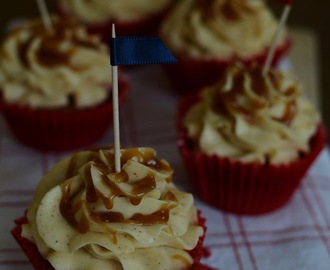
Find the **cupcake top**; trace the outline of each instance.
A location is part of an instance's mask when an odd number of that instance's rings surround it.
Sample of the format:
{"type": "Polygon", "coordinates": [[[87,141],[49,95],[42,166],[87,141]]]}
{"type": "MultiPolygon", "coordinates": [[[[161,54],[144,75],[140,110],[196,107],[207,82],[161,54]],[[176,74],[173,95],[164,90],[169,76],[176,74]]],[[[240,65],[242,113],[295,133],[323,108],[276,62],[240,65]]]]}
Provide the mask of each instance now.
{"type": "Polygon", "coordinates": [[[215,154],[244,162],[283,164],[296,160],[300,154],[308,152],[310,139],[314,134],[320,121],[320,116],[310,103],[302,95],[301,86],[290,73],[272,69],[264,75],[260,66],[245,67],[237,64],[228,68],[223,76],[215,85],[205,88],[201,93],[199,101],[190,108],[184,119],[184,124],[187,129],[187,136],[195,141],[197,150],[210,154],[215,154]]]}
{"type": "Polygon", "coordinates": [[[35,108],[84,108],[94,106],[103,102],[108,98],[111,85],[110,58],[107,46],[101,43],[98,37],[88,35],[84,29],[72,21],[54,18],[52,30],[48,30],[44,27],[40,19],[29,21],[6,35],[0,47],[0,92],[6,102],[29,106],[35,108]]]}
{"type": "Polygon", "coordinates": [[[50,262],[55,269],[122,269],[126,270],[141,269],[149,270],[178,269],[189,269],[193,261],[187,250],[192,250],[197,244],[200,236],[204,233],[202,227],[197,226],[197,215],[192,195],[181,191],[172,183],[173,170],[166,161],[157,159],[155,151],[150,148],[137,148],[121,149],[121,173],[116,173],[114,167],[114,150],[110,148],[100,148],[74,154],[58,163],[44,177],[37,188],[35,196],[27,214],[29,223],[23,227],[23,236],[36,244],[42,256],[50,262]]]}
{"type": "Polygon", "coordinates": [[[100,0],[59,0],[61,7],[63,8],[80,21],[89,24],[93,24],[102,23],[110,20],[119,21],[131,21],[136,20],[142,18],[151,14],[157,13],[164,9],[172,0],[138,0],[140,1],[132,0],[106,0],[108,1],[100,0]]]}
{"type": "MultiPolygon", "coordinates": [[[[183,56],[201,59],[219,58],[224,60],[235,58],[246,59],[264,52],[271,44],[277,26],[277,22],[263,0],[211,0],[207,1],[199,0],[182,0],[176,6],[165,20],[161,28],[161,34],[166,42],[167,46],[174,52],[183,56]]],[[[283,33],[279,43],[283,43],[285,39],[283,33]]]]}

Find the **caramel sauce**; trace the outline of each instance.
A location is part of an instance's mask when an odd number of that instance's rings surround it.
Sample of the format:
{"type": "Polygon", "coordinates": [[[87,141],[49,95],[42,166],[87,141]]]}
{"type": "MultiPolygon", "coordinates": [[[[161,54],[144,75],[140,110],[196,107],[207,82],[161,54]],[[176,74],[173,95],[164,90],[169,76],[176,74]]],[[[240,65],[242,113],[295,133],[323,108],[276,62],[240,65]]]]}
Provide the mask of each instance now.
{"type": "Polygon", "coordinates": [[[144,225],[163,224],[169,221],[169,209],[162,209],[148,215],[139,214],[141,213],[134,214],[132,218],[130,219],[135,223],[136,223],[144,225]]]}
{"type": "Polygon", "coordinates": [[[70,33],[68,30],[76,31],[79,26],[71,20],[67,20],[61,19],[62,20],[53,23],[53,29],[49,30],[45,29],[41,22],[29,25],[29,30],[31,34],[30,38],[26,41],[18,44],[18,54],[20,60],[25,67],[29,68],[30,66],[27,54],[32,42],[37,38],[41,38],[41,44],[36,54],[36,58],[39,63],[49,68],[55,67],[59,65],[63,65],[68,66],[75,70],[83,68],[81,67],[73,66],[70,62],[71,57],[75,50],[75,46],[80,46],[97,49],[97,44],[90,40],[83,40],[78,37],[74,33],[70,33]],[[65,51],[61,47],[64,42],[69,42],[71,45],[65,51]]]}
{"type": "Polygon", "coordinates": [[[210,1],[200,0],[197,5],[199,9],[203,10],[203,14],[205,18],[216,18],[218,15],[218,13],[221,13],[227,20],[232,21],[237,21],[241,19],[241,17],[240,12],[253,13],[254,13],[254,10],[247,5],[245,0],[226,0],[222,3],[217,6],[215,1],[210,1]]]}
{"type": "Polygon", "coordinates": [[[156,182],[154,176],[155,175],[147,175],[147,176],[138,182],[134,188],[133,187],[132,194],[133,194],[137,196],[141,196],[141,197],[150,192],[154,189],[156,188],[156,182]]]}
{"type": "Polygon", "coordinates": [[[227,0],[224,4],[221,9],[221,13],[229,20],[234,21],[236,21],[240,19],[240,16],[238,12],[237,13],[237,9],[233,3],[235,1],[229,1],[227,0]]]}
{"type": "Polygon", "coordinates": [[[164,200],[167,201],[178,202],[178,201],[175,195],[170,191],[168,191],[164,196],[164,200]]]}
{"type": "MultiPolygon", "coordinates": [[[[75,193],[81,192],[84,187],[86,190],[86,201],[80,201],[73,204],[73,199],[76,195],[71,193],[71,188],[69,182],[64,182],[61,186],[62,195],[60,203],[60,212],[70,225],[75,228],[81,233],[86,233],[89,229],[89,218],[98,223],[119,222],[149,225],[160,223],[165,223],[168,221],[170,208],[166,207],[147,215],[140,213],[134,214],[130,219],[125,219],[121,213],[113,211],[108,211],[100,213],[93,211],[92,204],[100,200],[108,210],[112,210],[115,197],[125,197],[129,199],[132,205],[138,205],[146,194],[156,188],[156,181],[153,174],[148,174],[142,179],[132,184],[132,189],[129,193],[123,190],[119,187],[119,183],[126,183],[129,179],[127,173],[123,170],[119,173],[114,173],[114,168],[105,164],[98,157],[96,148],[90,156],[91,160],[84,168],[83,175],[85,181],[84,186],[75,193]],[[92,165],[98,170],[102,183],[108,190],[99,190],[95,187],[91,173],[92,165]],[[77,213],[82,207],[86,208],[88,217],[83,214],[77,221],[77,213]],[[108,178],[110,173],[115,178],[108,178]]],[[[122,162],[126,162],[130,159],[137,157],[139,161],[147,166],[152,167],[169,172],[173,172],[168,163],[157,160],[152,151],[141,151],[137,148],[123,151],[121,156],[122,162]]],[[[66,175],[69,178],[77,174],[77,153],[70,160],[66,175]]],[[[169,191],[164,196],[164,200],[177,202],[177,199],[173,193],[169,191]]],[[[113,164],[114,155],[105,150],[104,154],[109,164],[113,164]]]]}
{"type": "Polygon", "coordinates": [[[287,125],[289,125],[292,121],[294,117],[296,112],[297,106],[295,101],[293,101],[286,104],[286,108],[284,114],[280,117],[276,118],[274,117],[273,119],[287,125]]]}
{"type": "MultiPolygon", "coordinates": [[[[230,112],[234,112],[243,115],[248,123],[253,124],[256,120],[256,116],[258,111],[266,107],[270,106],[270,95],[265,78],[260,67],[249,67],[251,68],[246,68],[245,73],[240,70],[238,70],[233,76],[232,88],[227,91],[221,91],[224,87],[226,78],[228,74],[225,75],[215,93],[215,97],[212,102],[212,110],[220,114],[226,114],[230,115],[230,112]],[[249,76],[251,79],[251,88],[257,96],[258,95],[261,99],[259,100],[253,100],[253,103],[246,105],[240,104],[239,100],[240,96],[245,96],[244,90],[245,76],[249,76]]],[[[289,96],[294,95],[296,91],[296,87],[290,87],[283,92],[280,92],[280,86],[279,82],[281,78],[279,74],[271,70],[270,70],[267,75],[270,79],[270,81],[276,91],[277,91],[282,95],[289,96]]],[[[284,124],[289,124],[292,120],[296,112],[296,106],[294,102],[289,102],[283,116],[273,119],[284,124]]]]}
{"type": "Polygon", "coordinates": [[[28,55],[27,52],[33,40],[33,38],[29,38],[25,43],[18,44],[18,56],[23,66],[27,68],[30,68],[30,65],[27,56],[28,55]]]}
{"type": "Polygon", "coordinates": [[[70,185],[68,182],[64,182],[61,186],[62,196],[60,202],[59,208],[62,215],[67,221],[71,226],[78,229],[78,223],[75,218],[75,211],[73,211],[73,206],[70,197],[71,190],[70,185]]]}
{"type": "Polygon", "coordinates": [[[86,181],[86,201],[90,203],[93,203],[98,201],[98,195],[95,188],[91,174],[91,166],[92,166],[89,162],[89,164],[85,166],[84,174],[86,181]]]}
{"type": "Polygon", "coordinates": [[[188,259],[181,255],[177,254],[178,255],[174,255],[173,258],[175,260],[180,260],[187,268],[184,269],[191,269],[191,264],[188,259]]]}
{"type": "Polygon", "coordinates": [[[111,211],[95,214],[97,213],[92,213],[91,216],[93,220],[100,221],[108,223],[132,223],[137,224],[144,225],[163,224],[167,222],[169,218],[169,209],[162,209],[153,213],[146,215],[139,213],[135,214],[129,219],[125,219],[122,213],[118,212],[111,211]]]}

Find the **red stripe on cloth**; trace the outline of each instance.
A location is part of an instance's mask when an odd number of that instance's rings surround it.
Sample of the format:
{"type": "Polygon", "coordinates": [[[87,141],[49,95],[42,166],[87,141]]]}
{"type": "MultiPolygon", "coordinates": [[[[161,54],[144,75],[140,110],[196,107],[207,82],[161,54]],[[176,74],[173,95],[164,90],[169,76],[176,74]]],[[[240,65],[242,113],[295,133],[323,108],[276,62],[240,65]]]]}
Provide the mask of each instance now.
{"type": "Polygon", "coordinates": [[[330,228],[330,211],[327,211],[327,207],[326,207],[324,202],[320,193],[320,189],[315,185],[315,183],[310,181],[310,185],[312,188],[311,190],[314,198],[319,208],[320,212],[321,212],[325,222],[328,228],[330,228]]]}
{"type": "MultiPolygon", "coordinates": [[[[250,243],[254,246],[274,246],[286,244],[291,243],[295,243],[298,241],[302,242],[307,241],[320,241],[320,237],[318,236],[301,236],[299,237],[288,237],[281,239],[268,240],[250,241],[250,243]]],[[[213,244],[209,244],[205,247],[210,249],[215,248],[222,248],[226,249],[234,247],[231,241],[227,243],[221,243],[217,244],[217,243],[213,244]]],[[[243,242],[237,242],[235,243],[236,247],[241,247],[246,245],[245,241],[243,242]]],[[[328,237],[329,239],[330,241],[330,237],[328,237]]]]}
{"type": "Polygon", "coordinates": [[[0,265],[30,265],[30,262],[27,260],[0,260],[0,265]]]}
{"type": "Polygon", "coordinates": [[[246,248],[252,265],[254,270],[258,270],[257,262],[252,249],[251,244],[249,241],[244,225],[243,221],[241,217],[238,217],[237,219],[238,223],[241,233],[242,236],[244,240],[244,244],[246,248]]]}
{"type": "MultiPolygon", "coordinates": [[[[315,230],[315,226],[304,225],[300,226],[294,226],[281,229],[267,230],[248,231],[248,235],[252,236],[261,235],[265,236],[270,235],[272,236],[276,234],[280,235],[283,234],[294,232],[313,231],[315,230]]],[[[212,237],[219,238],[224,238],[228,237],[227,233],[208,232],[208,236],[212,238],[212,237]]],[[[241,233],[239,232],[232,232],[233,235],[237,236],[241,233]]],[[[330,229],[330,225],[326,225],[328,226],[324,226],[324,229],[330,229]]]]}
{"type": "Polygon", "coordinates": [[[34,190],[18,189],[15,189],[11,190],[0,190],[0,197],[9,196],[32,196],[34,194],[34,190]]]}
{"type": "Polygon", "coordinates": [[[13,253],[22,252],[22,249],[20,248],[2,248],[1,250],[0,248],[0,253],[13,253]]]}
{"type": "Polygon", "coordinates": [[[237,244],[236,243],[235,238],[232,232],[232,230],[227,214],[223,214],[223,220],[229,236],[230,242],[229,246],[231,247],[234,252],[236,261],[240,270],[244,270],[242,260],[239,253],[237,244]]]}
{"type": "MultiPolygon", "coordinates": [[[[306,186],[303,182],[301,186],[301,189],[299,190],[306,208],[308,213],[309,213],[312,220],[314,226],[319,235],[319,236],[327,251],[330,257],[330,244],[325,235],[323,231],[322,227],[318,221],[318,219],[313,207],[313,205],[311,202],[311,200],[308,195],[306,191],[306,186]]],[[[311,179],[310,178],[306,178],[307,181],[311,181],[311,179]]]]}
{"type": "Polygon", "coordinates": [[[20,208],[30,206],[28,205],[32,202],[30,200],[28,201],[16,201],[14,202],[10,201],[0,202],[0,208],[20,208]]]}

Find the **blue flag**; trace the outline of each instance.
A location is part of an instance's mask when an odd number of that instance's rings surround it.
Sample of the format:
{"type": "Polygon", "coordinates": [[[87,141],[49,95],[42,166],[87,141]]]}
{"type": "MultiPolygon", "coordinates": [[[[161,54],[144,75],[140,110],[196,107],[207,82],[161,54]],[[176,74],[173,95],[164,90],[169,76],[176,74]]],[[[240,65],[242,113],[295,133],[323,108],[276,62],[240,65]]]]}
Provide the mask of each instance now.
{"type": "Polygon", "coordinates": [[[111,63],[112,66],[123,65],[156,64],[168,64],[177,62],[175,58],[166,47],[160,38],[155,36],[137,36],[133,37],[116,37],[112,38],[110,43],[111,63]]]}

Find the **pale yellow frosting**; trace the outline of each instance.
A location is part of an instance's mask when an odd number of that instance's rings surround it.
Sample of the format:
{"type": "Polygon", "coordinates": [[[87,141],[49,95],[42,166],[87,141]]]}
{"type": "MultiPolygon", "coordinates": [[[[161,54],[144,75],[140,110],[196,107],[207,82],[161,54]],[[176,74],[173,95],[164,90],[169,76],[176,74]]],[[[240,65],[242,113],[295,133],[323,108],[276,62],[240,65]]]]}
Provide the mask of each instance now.
{"type": "Polygon", "coordinates": [[[271,70],[264,76],[260,67],[245,68],[239,65],[234,65],[228,69],[223,77],[218,83],[203,90],[200,101],[195,104],[187,113],[184,121],[188,134],[196,143],[198,150],[210,154],[216,154],[222,157],[227,157],[245,162],[253,162],[279,164],[288,163],[298,158],[301,153],[309,152],[309,140],[315,134],[317,126],[320,121],[319,113],[302,95],[301,86],[290,73],[276,70],[271,70]]]}
{"type": "Polygon", "coordinates": [[[50,31],[45,28],[40,20],[29,21],[8,34],[5,38],[0,48],[0,90],[5,101],[11,103],[15,103],[36,108],[65,108],[69,107],[84,108],[97,105],[105,101],[109,96],[109,90],[111,86],[111,79],[110,58],[107,46],[101,43],[98,37],[88,35],[84,29],[71,21],[59,21],[54,17],[53,22],[53,27],[50,31]]]}
{"type": "MultiPolygon", "coordinates": [[[[175,53],[184,56],[201,59],[218,58],[223,60],[234,58],[246,59],[257,54],[261,53],[270,46],[277,26],[277,22],[273,15],[263,0],[210,0],[206,1],[188,0],[181,0],[176,6],[165,20],[161,28],[161,34],[168,47],[175,53]]],[[[283,43],[285,39],[283,33],[280,38],[279,45],[283,43]]]]}
{"type": "Polygon", "coordinates": [[[157,160],[155,151],[150,148],[130,148],[121,150],[121,173],[116,173],[114,169],[114,152],[112,148],[105,148],[76,153],[60,162],[43,178],[37,188],[35,196],[27,214],[29,223],[23,227],[23,236],[36,243],[41,254],[57,269],[80,269],[96,270],[103,269],[112,270],[117,269],[131,270],[135,269],[154,270],[173,269],[171,270],[188,269],[193,260],[187,251],[194,248],[203,232],[203,228],[197,225],[197,216],[192,195],[178,190],[172,182],[173,170],[165,160],[157,160]]]}
{"type": "Polygon", "coordinates": [[[172,0],[156,0],[158,1],[150,0],[105,0],[61,0],[60,3],[62,7],[81,22],[93,24],[94,23],[100,23],[111,20],[120,21],[131,21],[145,17],[161,11],[165,8],[170,4],[172,0]]]}

